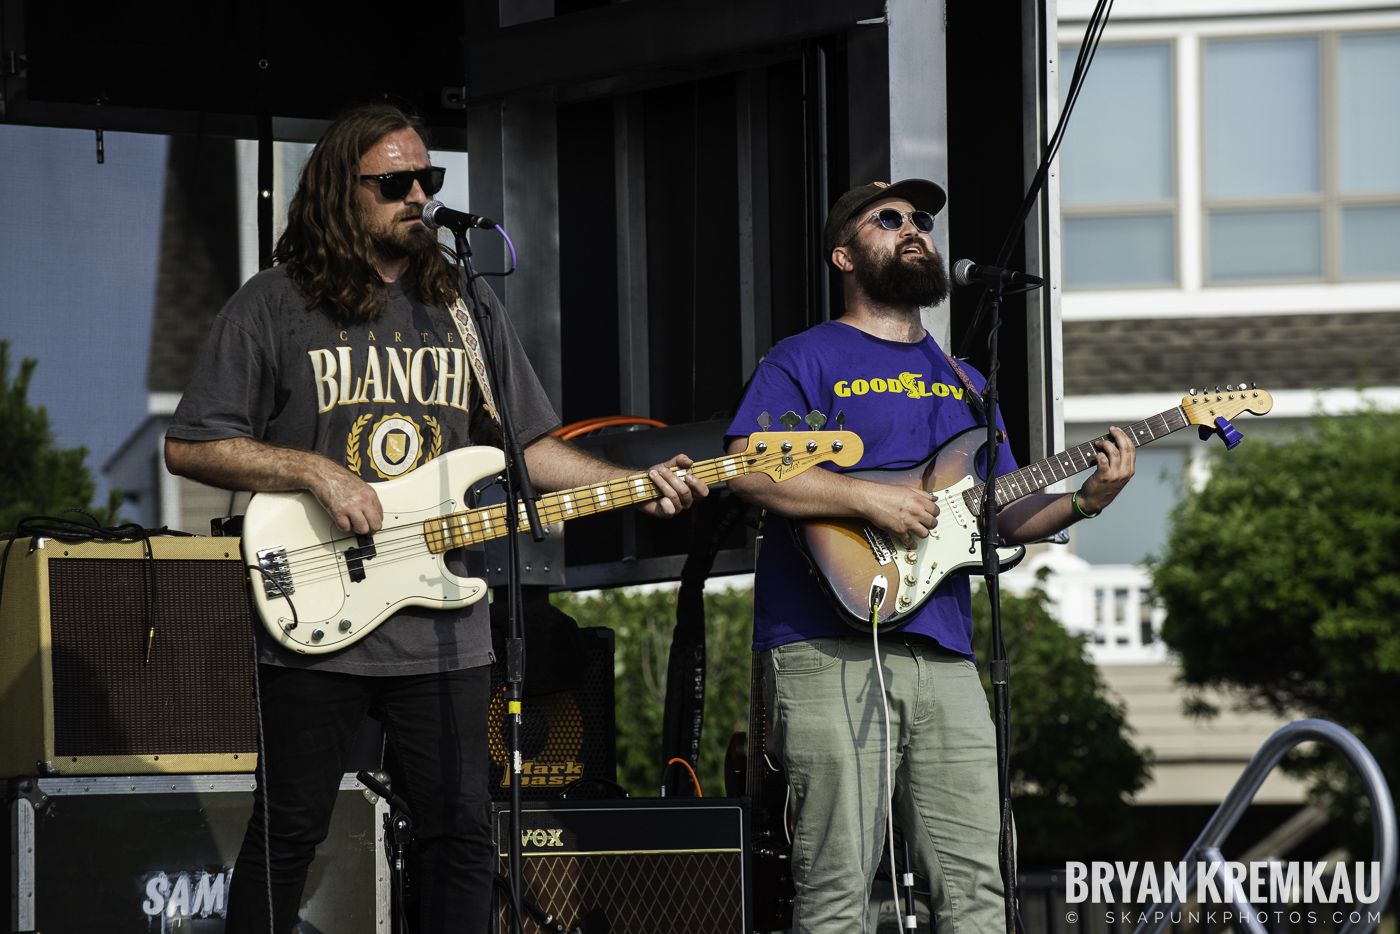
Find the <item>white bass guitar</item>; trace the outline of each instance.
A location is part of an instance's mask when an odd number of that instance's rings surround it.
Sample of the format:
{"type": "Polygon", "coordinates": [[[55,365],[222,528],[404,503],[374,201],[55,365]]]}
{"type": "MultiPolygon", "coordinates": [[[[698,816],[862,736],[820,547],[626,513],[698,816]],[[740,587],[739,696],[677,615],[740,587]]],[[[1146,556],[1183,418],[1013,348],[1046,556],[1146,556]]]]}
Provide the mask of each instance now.
{"type": "MultiPolygon", "coordinates": [[[[384,512],[384,528],[370,536],[342,532],[310,492],[260,493],[252,497],[243,522],[241,547],[245,563],[258,569],[251,584],[257,611],[268,632],[284,647],[300,653],[327,653],[353,644],[402,607],[459,608],[484,597],[486,581],[454,575],[446,566],[444,552],[506,535],[506,505],[462,509],[467,490],[504,470],[504,455],[500,449],[481,446],[452,450],[403,476],[373,485],[384,512]]],[[[779,482],[829,460],[846,467],[856,464],[863,454],[862,441],[847,431],[753,433],[745,451],[675,470],[678,477],[693,473],[709,485],[759,471],[779,482]]],[[[616,480],[541,496],[538,506],[541,523],[548,524],[660,498],[646,472],[616,480]]],[[[517,527],[527,531],[529,523],[521,506],[517,527]]]]}

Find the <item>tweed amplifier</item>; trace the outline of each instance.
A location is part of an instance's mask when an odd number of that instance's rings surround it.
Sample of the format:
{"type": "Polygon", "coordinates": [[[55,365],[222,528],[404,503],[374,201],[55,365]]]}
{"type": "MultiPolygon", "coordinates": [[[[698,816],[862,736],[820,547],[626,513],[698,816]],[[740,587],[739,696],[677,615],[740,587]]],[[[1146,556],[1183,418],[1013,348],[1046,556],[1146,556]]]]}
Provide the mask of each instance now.
{"type": "Polygon", "coordinates": [[[0,598],[0,776],[252,772],[256,764],[256,721],[253,694],[252,633],[243,567],[237,538],[163,537],[150,540],[151,559],[140,541],[66,544],[52,539],[17,539],[9,551],[0,598]]]}
{"type": "MultiPolygon", "coordinates": [[[[529,802],[522,806],[523,876],[525,893],[542,908],[570,926],[593,911],[604,911],[612,934],[746,934],[750,929],[746,799],[635,798],[604,801],[529,802]]],[[[499,804],[493,822],[501,873],[508,874],[506,841],[510,822],[509,808],[499,804]]],[[[499,905],[501,934],[510,932],[508,907],[499,905]]],[[[538,934],[541,930],[527,915],[526,934],[538,934]]]]}

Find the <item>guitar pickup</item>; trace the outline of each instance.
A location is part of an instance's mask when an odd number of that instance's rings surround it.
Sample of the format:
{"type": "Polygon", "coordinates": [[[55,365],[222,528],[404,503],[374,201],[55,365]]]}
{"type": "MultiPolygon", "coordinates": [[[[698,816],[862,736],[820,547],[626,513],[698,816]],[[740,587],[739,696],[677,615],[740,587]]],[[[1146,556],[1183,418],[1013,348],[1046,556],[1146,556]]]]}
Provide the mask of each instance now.
{"type": "Polygon", "coordinates": [[[371,535],[357,535],[358,546],[346,549],[343,554],[345,558],[348,572],[352,582],[361,582],[367,577],[364,568],[364,561],[376,557],[377,552],[371,535]]]}

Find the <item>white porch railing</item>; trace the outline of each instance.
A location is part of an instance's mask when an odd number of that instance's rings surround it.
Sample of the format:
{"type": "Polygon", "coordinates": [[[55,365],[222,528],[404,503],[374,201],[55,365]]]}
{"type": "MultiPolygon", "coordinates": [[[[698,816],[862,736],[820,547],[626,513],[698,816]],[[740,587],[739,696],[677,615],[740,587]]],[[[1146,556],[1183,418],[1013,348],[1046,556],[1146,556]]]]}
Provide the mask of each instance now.
{"type": "Polygon", "coordinates": [[[1035,585],[1036,570],[1048,566],[1052,571],[1044,585],[1054,615],[1069,631],[1090,633],[1089,652],[1097,664],[1147,664],[1167,661],[1168,652],[1159,638],[1165,611],[1150,601],[1150,580],[1144,568],[1133,565],[1092,565],[1057,548],[1036,556],[1002,577],[1003,587],[1012,593],[1024,594],[1035,585]]]}

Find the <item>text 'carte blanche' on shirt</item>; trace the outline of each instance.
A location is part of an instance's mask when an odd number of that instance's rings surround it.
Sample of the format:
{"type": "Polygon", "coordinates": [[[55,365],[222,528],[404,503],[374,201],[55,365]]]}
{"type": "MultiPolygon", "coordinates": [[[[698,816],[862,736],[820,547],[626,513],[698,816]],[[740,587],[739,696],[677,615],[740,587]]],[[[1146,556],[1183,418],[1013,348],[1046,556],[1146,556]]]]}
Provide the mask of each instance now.
{"type": "Polygon", "coordinates": [[[319,413],[325,413],[335,406],[369,403],[417,402],[423,405],[442,405],[467,410],[470,398],[471,367],[461,347],[383,348],[387,365],[381,366],[379,348],[371,345],[365,349],[363,360],[357,366],[352,358],[355,348],[340,346],[334,350],[320,349],[308,351],[315,381],[319,413]]]}

